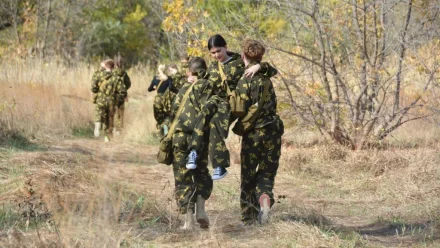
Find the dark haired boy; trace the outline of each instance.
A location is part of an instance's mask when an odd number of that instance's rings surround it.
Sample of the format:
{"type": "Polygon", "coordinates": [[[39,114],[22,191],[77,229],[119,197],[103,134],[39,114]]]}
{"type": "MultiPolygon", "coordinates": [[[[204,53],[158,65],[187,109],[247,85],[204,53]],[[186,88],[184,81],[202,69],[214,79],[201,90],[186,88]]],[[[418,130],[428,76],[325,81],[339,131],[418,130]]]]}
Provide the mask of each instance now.
{"type": "Polygon", "coordinates": [[[184,229],[194,229],[194,211],[198,222],[201,228],[209,228],[209,219],[205,211],[205,202],[210,196],[212,191],[213,183],[208,167],[208,144],[207,140],[208,136],[202,139],[201,147],[201,151],[197,160],[197,168],[190,170],[186,169],[186,163],[189,152],[188,148],[192,135],[200,130],[196,125],[195,119],[202,110],[212,94],[212,88],[213,84],[207,78],[205,61],[201,58],[193,58],[189,64],[188,73],[188,80],[179,91],[173,103],[173,111],[175,126],[174,132],[172,137],[173,149],[173,170],[175,181],[175,196],[178,207],[181,214],[185,214],[185,222],[184,229]],[[182,104],[181,112],[179,114],[179,108],[182,104]],[[188,91],[188,95],[185,96],[188,91]]]}

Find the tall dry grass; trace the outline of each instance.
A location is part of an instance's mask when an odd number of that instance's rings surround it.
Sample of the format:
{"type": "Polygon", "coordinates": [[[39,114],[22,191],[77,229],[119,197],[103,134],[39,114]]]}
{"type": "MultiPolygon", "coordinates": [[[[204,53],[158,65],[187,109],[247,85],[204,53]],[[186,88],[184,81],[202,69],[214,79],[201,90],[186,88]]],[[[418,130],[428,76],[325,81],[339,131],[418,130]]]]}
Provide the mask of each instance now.
{"type": "MultiPolygon", "coordinates": [[[[91,101],[90,83],[92,75],[98,66],[93,65],[79,64],[73,67],[55,63],[45,63],[35,60],[28,60],[24,61],[5,61],[0,64],[0,122],[10,131],[18,132],[28,139],[54,140],[70,136],[74,129],[80,129],[91,128],[94,116],[94,106],[91,101]]],[[[143,139],[154,131],[154,119],[152,115],[152,105],[153,93],[147,95],[147,89],[151,80],[151,73],[145,68],[140,65],[128,71],[132,81],[132,86],[129,91],[130,102],[127,103],[126,112],[127,134],[130,139],[143,139]]]]}

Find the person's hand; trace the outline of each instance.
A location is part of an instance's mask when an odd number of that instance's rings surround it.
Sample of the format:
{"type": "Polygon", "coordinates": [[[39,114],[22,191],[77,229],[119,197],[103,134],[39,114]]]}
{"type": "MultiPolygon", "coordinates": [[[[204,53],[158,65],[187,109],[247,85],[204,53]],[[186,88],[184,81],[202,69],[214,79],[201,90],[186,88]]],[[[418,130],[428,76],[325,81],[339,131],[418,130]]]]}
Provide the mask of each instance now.
{"type": "Polygon", "coordinates": [[[261,65],[260,64],[256,64],[245,70],[244,75],[247,77],[253,77],[257,71],[258,72],[261,68],[261,65]]]}
{"type": "Polygon", "coordinates": [[[193,83],[197,81],[197,76],[192,75],[188,77],[188,82],[193,83]]]}

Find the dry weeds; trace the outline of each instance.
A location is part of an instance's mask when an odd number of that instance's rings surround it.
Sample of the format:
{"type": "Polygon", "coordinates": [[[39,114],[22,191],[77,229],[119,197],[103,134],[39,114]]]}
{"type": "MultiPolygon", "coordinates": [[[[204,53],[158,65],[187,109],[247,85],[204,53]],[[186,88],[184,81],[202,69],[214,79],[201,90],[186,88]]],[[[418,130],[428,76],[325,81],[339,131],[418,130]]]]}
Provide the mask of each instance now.
{"type": "Polygon", "coordinates": [[[173,195],[174,182],[171,168],[155,162],[156,147],[152,135],[155,130],[151,105],[153,96],[145,94],[149,82],[146,70],[139,68],[131,70],[134,88],[129,91],[130,99],[127,108],[126,131],[109,144],[104,144],[101,139],[80,138],[61,140],[71,136],[73,126],[88,126],[93,110],[89,99],[89,81],[93,70],[85,66],[75,69],[54,65],[19,64],[3,68],[0,78],[2,104],[0,119],[3,129],[23,134],[27,139],[46,140],[31,149],[12,150],[0,148],[0,246],[5,247],[252,247],[260,246],[275,247],[439,247],[440,200],[440,150],[436,126],[424,123],[413,126],[409,125],[397,133],[384,144],[368,150],[353,152],[345,148],[326,143],[312,132],[290,129],[284,137],[283,153],[275,187],[276,203],[273,209],[270,225],[241,227],[239,203],[240,181],[239,159],[239,139],[232,135],[228,141],[233,163],[228,176],[223,180],[214,184],[214,191],[206,206],[211,220],[211,229],[186,232],[179,229],[183,218],[176,213],[173,195]]]}

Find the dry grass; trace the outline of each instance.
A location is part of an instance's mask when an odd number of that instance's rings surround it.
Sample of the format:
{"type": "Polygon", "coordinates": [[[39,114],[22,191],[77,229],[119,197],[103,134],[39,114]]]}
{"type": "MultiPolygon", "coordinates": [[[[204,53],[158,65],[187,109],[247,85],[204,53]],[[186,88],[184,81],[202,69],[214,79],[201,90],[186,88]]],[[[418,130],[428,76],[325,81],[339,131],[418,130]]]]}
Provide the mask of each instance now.
{"type": "MultiPolygon", "coordinates": [[[[91,102],[90,81],[95,67],[83,64],[73,67],[69,67],[61,64],[43,63],[31,60],[26,61],[2,63],[0,67],[0,96],[2,100],[0,104],[0,122],[11,132],[17,132],[31,140],[58,140],[72,135],[74,129],[90,129],[94,113],[94,106],[91,102]]],[[[128,130],[135,132],[129,138],[144,138],[152,133],[154,129],[154,118],[151,122],[151,105],[152,93],[147,97],[147,89],[151,80],[150,73],[144,68],[138,67],[128,71],[132,81],[132,87],[129,91],[130,101],[127,105],[127,121],[133,125],[128,130]],[[145,108],[141,115],[133,115],[130,109],[134,107],[145,108]]]]}
{"type": "Polygon", "coordinates": [[[186,232],[180,230],[183,218],[176,213],[173,197],[174,182],[171,168],[155,163],[156,147],[152,135],[155,131],[152,104],[153,95],[146,94],[150,78],[143,68],[134,68],[129,73],[133,82],[126,114],[126,127],[122,136],[107,145],[100,140],[84,138],[61,140],[72,135],[72,130],[78,127],[86,127],[92,119],[93,109],[89,99],[89,83],[93,70],[83,65],[75,69],[52,65],[30,64],[4,65],[0,78],[1,96],[4,101],[0,112],[1,132],[6,140],[14,136],[47,141],[42,145],[20,150],[0,149],[0,246],[5,247],[254,247],[438,247],[440,219],[440,162],[437,127],[425,121],[405,126],[378,148],[355,152],[325,142],[315,133],[293,128],[287,130],[283,138],[283,153],[275,187],[276,201],[269,226],[240,227],[239,215],[240,172],[239,165],[240,140],[232,134],[228,141],[233,163],[227,178],[215,183],[212,196],[207,203],[207,210],[211,220],[211,229],[186,232]]]}
{"type": "MultiPolygon", "coordinates": [[[[440,170],[437,165],[440,161],[438,154],[440,147],[399,150],[373,150],[353,152],[338,146],[323,145],[307,148],[283,147],[283,154],[275,188],[277,202],[273,209],[271,223],[267,226],[240,227],[239,215],[239,169],[237,165],[232,166],[227,178],[214,184],[214,191],[206,206],[212,223],[209,231],[184,232],[179,229],[183,218],[176,213],[173,197],[173,180],[171,168],[154,163],[156,148],[151,146],[126,144],[122,138],[111,145],[102,146],[101,141],[79,139],[64,142],[41,151],[31,153],[19,152],[3,158],[0,169],[9,180],[2,178],[2,185],[9,185],[1,191],[0,201],[13,203],[9,208],[16,217],[5,224],[0,236],[0,245],[15,247],[44,247],[52,245],[56,247],[196,247],[216,246],[223,247],[255,247],[263,244],[270,247],[436,247],[440,220],[439,182],[440,170]],[[11,171],[13,167],[23,169],[11,171]]],[[[233,147],[236,143],[235,137],[231,137],[229,145],[233,147]]]]}

